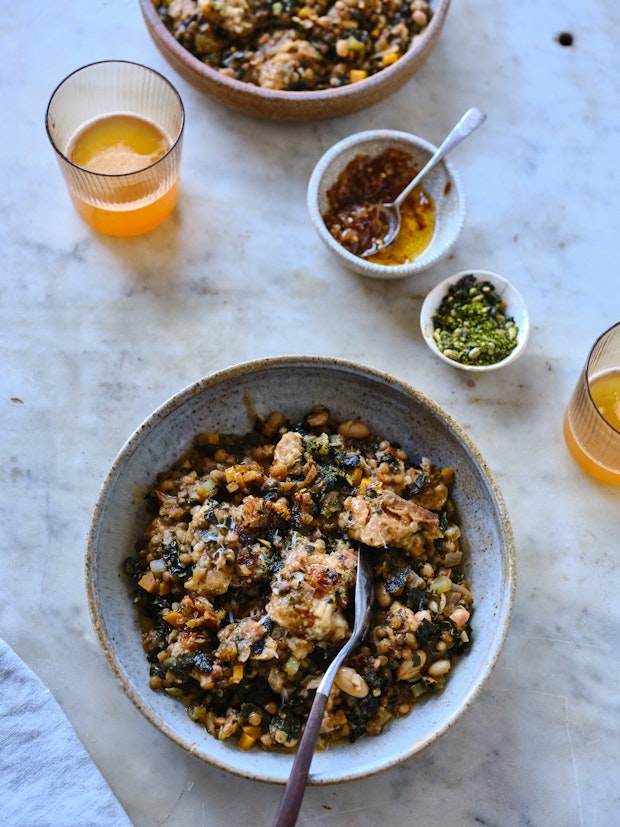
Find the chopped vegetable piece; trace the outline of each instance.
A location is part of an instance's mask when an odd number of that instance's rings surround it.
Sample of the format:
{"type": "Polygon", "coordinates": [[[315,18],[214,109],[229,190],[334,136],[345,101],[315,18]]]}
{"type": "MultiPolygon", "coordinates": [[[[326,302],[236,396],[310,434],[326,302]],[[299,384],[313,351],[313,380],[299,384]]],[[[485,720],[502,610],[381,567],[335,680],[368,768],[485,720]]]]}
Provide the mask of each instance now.
{"type": "Polygon", "coordinates": [[[156,591],[158,587],[158,582],[151,571],[149,570],[142,576],[138,582],[138,585],[147,592],[152,593],[156,591]]]}
{"type": "Polygon", "coordinates": [[[366,70],[356,69],[352,69],[350,73],[350,77],[351,83],[360,82],[358,81],[363,80],[368,77],[368,73],[366,70]]]}
{"type": "Polygon", "coordinates": [[[242,729],[242,734],[238,742],[239,747],[243,750],[246,751],[254,745],[257,739],[261,734],[262,731],[260,726],[244,726],[242,729]]]}

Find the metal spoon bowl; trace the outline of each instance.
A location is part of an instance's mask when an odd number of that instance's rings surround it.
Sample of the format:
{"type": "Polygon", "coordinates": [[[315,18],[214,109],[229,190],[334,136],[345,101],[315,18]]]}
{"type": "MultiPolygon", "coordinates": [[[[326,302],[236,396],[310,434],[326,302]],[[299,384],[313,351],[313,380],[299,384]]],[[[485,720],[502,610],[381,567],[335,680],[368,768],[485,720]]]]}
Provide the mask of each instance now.
{"type": "Polygon", "coordinates": [[[304,795],[311,763],[331,688],[339,668],[351,653],[356,649],[370,625],[373,589],[373,571],[371,563],[372,551],[360,544],[358,548],[358,561],[355,594],[355,617],[353,630],[350,638],[331,663],[319,683],[311,709],[274,822],[272,827],[291,827],[295,825],[304,795]]]}
{"type": "Polygon", "coordinates": [[[437,150],[423,168],[392,202],[377,205],[375,209],[379,220],[387,229],[385,235],[381,238],[375,238],[371,247],[359,254],[365,259],[393,243],[400,231],[401,221],[401,205],[408,196],[426,175],[455,147],[460,143],[486,119],[486,115],[475,107],[469,109],[461,118],[449,133],[437,150]]]}

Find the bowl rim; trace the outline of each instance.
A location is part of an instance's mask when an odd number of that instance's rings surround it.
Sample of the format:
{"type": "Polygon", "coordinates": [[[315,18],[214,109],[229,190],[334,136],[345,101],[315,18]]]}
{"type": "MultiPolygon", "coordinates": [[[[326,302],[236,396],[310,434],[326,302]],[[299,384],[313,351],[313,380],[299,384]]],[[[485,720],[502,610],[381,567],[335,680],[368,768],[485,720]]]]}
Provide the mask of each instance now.
{"type": "Polygon", "coordinates": [[[377,774],[404,762],[434,742],[453,725],[477,698],[490,675],[502,650],[512,618],[516,588],[516,555],[513,532],[503,496],[494,477],[482,455],[461,426],[433,400],[421,391],[381,370],[337,357],[289,355],[242,362],[217,371],[190,384],[171,396],[150,414],[124,443],[104,478],[97,496],[90,520],[87,539],[84,571],[90,617],[103,653],[113,673],[127,696],[144,717],[179,747],[217,768],[256,781],[284,784],[288,776],[270,775],[260,770],[241,769],[232,762],[220,759],[199,746],[195,741],[187,740],[164,721],[144,696],[148,685],[136,690],[116,654],[112,636],[108,631],[99,600],[99,591],[95,576],[98,552],[98,527],[123,462],[131,457],[145,437],[167,415],[210,388],[260,370],[312,367],[342,370],[395,386],[409,398],[425,405],[456,435],[473,459],[488,487],[504,544],[502,563],[503,578],[497,599],[496,622],[489,645],[489,655],[455,707],[443,724],[410,744],[409,749],[390,757],[383,757],[370,767],[345,771],[336,775],[313,773],[307,782],[313,786],[341,783],[377,774]]]}
{"type": "Polygon", "coordinates": [[[307,207],[316,230],[324,244],[347,266],[363,275],[385,280],[398,279],[413,275],[431,267],[448,253],[456,243],[464,226],[466,214],[466,199],[462,182],[459,174],[449,159],[445,158],[436,166],[444,168],[446,175],[450,180],[458,205],[458,215],[452,238],[433,253],[429,254],[433,245],[433,239],[428,248],[412,261],[399,265],[383,265],[363,259],[347,250],[335,240],[326,227],[319,208],[319,201],[322,180],[328,168],[341,155],[357,148],[361,151],[366,144],[379,143],[389,144],[396,142],[423,150],[430,156],[439,148],[426,139],[406,131],[393,129],[372,129],[351,134],[331,146],[321,157],[312,171],[307,188],[307,207]]]}
{"type": "Polygon", "coordinates": [[[470,268],[451,275],[439,282],[425,297],[420,312],[420,327],[424,340],[431,351],[444,362],[454,368],[474,373],[484,373],[502,368],[516,361],[523,353],[529,340],[530,330],[529,313],[524,299],[512,282],[495,272],[480,269],[470,268]],[[471,275],[492,282],[500,296],[506,294],[507,308],[512,316],[519,319],[519,330],[517,338],[517,346],[501,361],[488,365],[476,366],[463,364],[445,356],[438,347],[433,337],[433,315],[450,286],[466,275],[471,275]]]}
{"type": "Polygon", "coordinates": [[[152,0],[139,0],[142,13],[148,28],[155,37],[156,45],[166,58],[172,57],[171,65],[181,74],[180,65],[193,76],[200,77],[210,86],[219,87],[232,95],[246,99],[261,99],[266,102],[288,105],[296,110],[302,110],[307,103],[316,104],[320,102],[334,105],[354,97],[360,100],[360,108],[364,108],[365,92],[381,90],[391,85],[393,76],[407,75],[410,65],[426,59],[440,33],[452,0],[430,0],[433,6],[433,15],[428,25],[399,60],[362,80],[342,86],[320,90],[272,90],[227,76],[203,62],[178,42],[162,21],[152,0]]]}

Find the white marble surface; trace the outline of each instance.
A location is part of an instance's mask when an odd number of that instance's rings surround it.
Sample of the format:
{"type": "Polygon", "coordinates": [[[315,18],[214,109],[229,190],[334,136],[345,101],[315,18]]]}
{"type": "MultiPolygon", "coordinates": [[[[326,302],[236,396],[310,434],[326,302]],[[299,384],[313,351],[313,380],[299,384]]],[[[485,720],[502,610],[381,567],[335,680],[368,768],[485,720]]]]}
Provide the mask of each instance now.
{"type": "Polygon", "coordinates": [[[0,220],[0,436],[3,495],[0,499],[1,589],[0,633],[49,687],[136,827],[188,824],[268,827],[281,790],[231,777],[182,753],[148,724],[119,689],[97,645],[88,614],[82,573],[88,518],[101,481],[120,446],[144,417],[173,393],[208,372],[256,357],[298,352],[343,356],[393,373],[432,396],[468,431],[498,478],[511,514],[518,552],[518,586],[513,623],[499,663],[476,703],[438,743],[402,766],[362,782],[309,789],[298,824],[313,827],[396,825],[578,827],[620,824],[618,529],[620,490],[585,477],[566,453],[561,434],[562,411],[594,337],[620,317],[619,238],[620,61],[617,44],[620,11],[608,1],[543,3],[532,0],[454,0],[439,47],[407,87],[371,110],[330,122],[304,125],[255,122],[214,105],[176,76],[151,44],[136,2],[58,3],[14,5],[2,18],[0,81],[3,105],[0,220]],[[488,112],[487,124],[452,156],[469,196],[466,228],[451,256],[417,278],[393,283],[373,282],[343,270],[324,249],[307,218],[304,193],[311,169],[326,147],[354,131],[377,127],[405,128],[436,142],[470,104],[488,112]],[[83,63],[106,58],[134,59],[162,70],[179,87],[188,111],[179,208],[163,227],[140,239],[116,240],[93,234],[73,212],[42,125],[47,98],[58,81],[83,63]],[[473,378],[435,360],[422,342],[417,320],[424,295],[443,276],[468,267],[494,270],[513,280],[529,304],[533,328],[526,356],[507,370],[473,378]],[[574,34],[574,46],[565,49],[555,41],[562,30],[574,34]]]}

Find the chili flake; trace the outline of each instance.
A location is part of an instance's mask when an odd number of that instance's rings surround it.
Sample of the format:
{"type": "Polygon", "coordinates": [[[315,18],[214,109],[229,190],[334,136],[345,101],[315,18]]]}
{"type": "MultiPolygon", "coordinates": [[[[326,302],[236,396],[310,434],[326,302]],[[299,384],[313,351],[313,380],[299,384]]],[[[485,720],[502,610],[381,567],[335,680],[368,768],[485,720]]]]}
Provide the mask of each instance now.
{"type": "Polygon", "coordinates": [[[328,231],[343,247],[358,256],[378,246],[376,252],[368,256],[368,260],[375,263],[392,266],[401,265],[413,260],[427,248],[434,234],[436,220],[435,207],[431,196],[421,187],[416,187],[401,206],[401,232],[390,247],[381,248],[380,244],[388,229],[387,223],[377,208],[380,204],[392,202],[415,176],[419,170],[411,155],[395,147],[390,147],[375,157],[363,154],[356,155],[348,164],[326,194],[329,208],[322,216],[328,231]]]}

